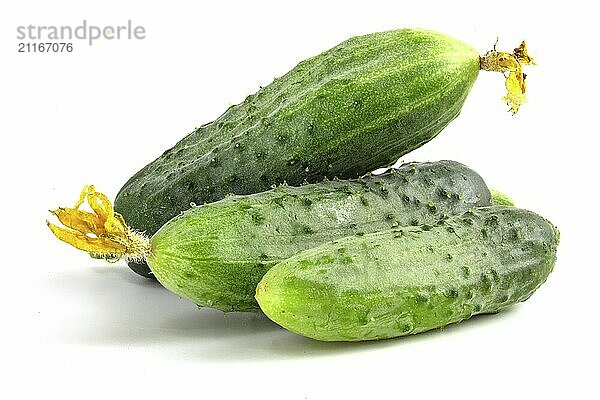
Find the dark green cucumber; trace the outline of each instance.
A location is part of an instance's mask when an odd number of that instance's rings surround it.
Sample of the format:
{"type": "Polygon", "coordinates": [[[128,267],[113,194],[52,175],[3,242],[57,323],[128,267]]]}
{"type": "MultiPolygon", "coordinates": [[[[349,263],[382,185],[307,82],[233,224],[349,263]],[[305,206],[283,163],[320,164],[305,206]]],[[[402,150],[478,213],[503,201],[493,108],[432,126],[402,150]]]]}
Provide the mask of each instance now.
{"type": "MultiPolygon", "coordinates": [[[[350,39],[315,57],[302,62],[289,72],[247,98],[243,103],[231,107],[219,118],[198,128],[137,173],[120,190],[115,202],[115,208],[133,228],[151,235],[170,219],[189,208],[190,203],[202,204],[219,200],[230,194],[249,194],[268,190],[274,184],[301,185],[304,181],[315,183],[326,177],[355,178],[380,167],[393,164],[398,158],[429,141],[458,115],[465,99],[477,77],[480,66],[478,53],[468,45],[442,34],[423,30],[404,29],[371,34],[350,39]]],[[[139,273],[145,275],[150,271],[143,265],[131,265],[139,273]]]]}
{"type": "Polygon", "coordinates": [[[447,220],[436,226],[404,228],[345,238],[302,252],[275,266],[266,274],[258,286],[256,297],[266,315],[285,328],[305,336],[324,341],[352,341],[382,339],[418,333],[464,320],[481,313],[494,313],[528,298],[547,278],[554,266],[559,233],[551,223],[530,211],[504,206],[491,206],[474,210],[447,220]]]}
{"type": "Polygon", "coordinates": [[[367,176],[358,180],[335,180],[295,187],[282,186],[274,190],[247,196],[230,196],[220,201],[193,208],[168,222],[151,239],[152,250],[148,262],[154,274],[165,287],[201,306],[212,307],[227,311],[255,311],[259,309],[254,297],[257,283],[272,266],[296,253],[344,236],[367,233],[399,226],[432,224],[449,215],[457,215],[475,206],[490,205],[490,192],[479,175],[464,165],[451,161],[441,161],[430,163],[410,163],[379,176],[367,176]]]}

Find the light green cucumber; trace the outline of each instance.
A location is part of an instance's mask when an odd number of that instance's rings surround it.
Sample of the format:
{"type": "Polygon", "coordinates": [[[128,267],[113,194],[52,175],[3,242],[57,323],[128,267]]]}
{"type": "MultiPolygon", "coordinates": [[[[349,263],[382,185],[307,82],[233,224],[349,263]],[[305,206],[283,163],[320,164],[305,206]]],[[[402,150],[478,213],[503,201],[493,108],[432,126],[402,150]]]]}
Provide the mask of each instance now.
{"type": "Polygon", "coordinates": [[[515,206],[515,204],[513,200],[507,195],[503,193],[493,189],[491,190],[492,200],[492,204],[497,205],[515,206]]]}
{"type": "Polygon", "coordinates": [[[367,176],[357,180],[333,180],[297,187],[281,186],[271,191],[245,196],[230,196],[220,201],[193,208],[168,222],[150,239],[151,251],[147,261],[154,275],[167,288],[201,306],[213,307],[226,311],[258,311],[259,307],[254,297],[256,286],[263,276],[272,266],[296,253],[344,236],[365,234],[379,230],[408,225],[434,224],[450,215],[460,214],[471,208],[491,204],[489,190],[479,175],[464,165],[450,160],[428,163],[410,163],[379,176],[367,176]]]}
{"type": "Polygon", "coordinates": [[[322,341],[353,341],[383,339],[418,333],[461,321],[482,313],[494,313],[528,298],[547,278],[555,264],[559,233],[552,224],[533,212],[507,206],[489,206],[450,218],[435,226],[401,228],[340,239],[300,253],[276,265],[268,271],[257,287],[256,298],[266,315],[280,325],[296,333],[322,341]]]}

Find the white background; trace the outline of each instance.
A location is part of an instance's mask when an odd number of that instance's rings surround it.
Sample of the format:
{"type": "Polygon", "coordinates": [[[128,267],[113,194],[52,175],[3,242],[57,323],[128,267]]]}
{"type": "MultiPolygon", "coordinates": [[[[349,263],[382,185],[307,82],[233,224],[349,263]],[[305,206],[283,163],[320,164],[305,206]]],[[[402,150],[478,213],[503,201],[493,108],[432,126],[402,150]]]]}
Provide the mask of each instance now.
{"type": "Polygon", "coordinates": [[[3,325],[0,329],[0,397],[8,399],[37,396],[69,398],[283,398],[297,399],[366,398],[598,398],[597,382],[598,252],[598,32],[597,13],[587,6],[593,2],[376,2],[215,2],[142,2],[105,0],[100,2],[36,1],[2,2],[0,6],[0,119],[2,179],[0,221],[2,256],[0,301],[3,325]],[[262,316],[202,310],[129,271],[123,264],[107,265],[56,241],[45,227],[48,209],[72,204],[83,184],[92,183],[113,198],[126,179],[192,129],[211,120],[299,62],[354,35],[404,27],[430,28],[455,36],[485,53],[499,36],[499,48],[510,50],[525,38],[539,66],[528,68],[528,102],[514,118],[499,99],[505,92],[500,74],[481,73],[460,115],[440,136],[402,160],[454,159],[475,168],[491,186],[510,194],[518,204],[550,218],[561,230],[558,264],[546,284],[528,301],[496,316],[484,316],[441,330],[402,339],[360,344],[319,343],[284,331],[262,316]],[[17,25],[79,25],[84,18],[95,25],[119,25],[130,19],[146,28],[147,38],[141,41],[99,41],[92,46],[75,41],[75,51],[68,54],[17,54],[17,25]]]}

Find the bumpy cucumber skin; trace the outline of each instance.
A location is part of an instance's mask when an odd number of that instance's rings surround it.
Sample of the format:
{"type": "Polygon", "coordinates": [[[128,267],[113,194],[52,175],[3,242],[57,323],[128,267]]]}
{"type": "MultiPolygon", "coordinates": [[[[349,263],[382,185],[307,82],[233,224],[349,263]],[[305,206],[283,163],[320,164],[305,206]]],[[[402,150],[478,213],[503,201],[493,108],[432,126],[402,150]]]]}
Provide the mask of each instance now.
{"type": "Polygon", "coordinates": [[[152,237],[152,255],[148,261],[153,273],[165,287],[201,306],[213,307],[226,311],[258,311],[259,307],[254,297],[257,283],[272,266],[296,253],[344,236],[367,233],[400,226],[434,223],[447,216],[459,214],[473,207],[491,204],[490,193],[482,178],[475,172],[462,164],[450,160],[430,163],[411,163],[379,176],[367,176],[361,179],[344,181],[337,180],[296,187],[283,186],[271,191],[245,196],[232,196],[217,202],[190,209],[166,224],[152,237]]]}
{"type": "MultiPolygon", "coordinates": [[[[325,177],[356,178],[377,168],[393,164],[400,157],[432,139],[457,116],[479,72],[479,55],[473,48],[457,40],[438,33],[422,30],[403,29],[355,37],[315,57],[302,62],[288,73],[247,98],[243,103],[231,107],[218,119],[200,127],[133,176],[121,189],[115,201],[115,208],[133,228],[151,235],[170,219],[190,207],[190,203],[202,204],[217,201],[229,194],[249,194],[269,190],[273,184],[287,183],[295,186],[307,181],[314,184],[325,177]]],[[[144,265],[137,265],[137,272],[148,273],[144,265]]]]}
{"type": "Polygon", "coordinates": [[[526,300],[547,278],[554,266],[559,236],[554,226],[543,218],[529,211],[505,206],[492,206],[470,211],[461,216],[451,218],[434,227],[406,228],[341,239],[301,253],[273,267],[257,286],[257,299],[262,309],[273,321],[296,333],[322,341],[351,341],[384,339],[423,332],[467,319],[476,314],[497,312],[513,304],[526,300]]]}

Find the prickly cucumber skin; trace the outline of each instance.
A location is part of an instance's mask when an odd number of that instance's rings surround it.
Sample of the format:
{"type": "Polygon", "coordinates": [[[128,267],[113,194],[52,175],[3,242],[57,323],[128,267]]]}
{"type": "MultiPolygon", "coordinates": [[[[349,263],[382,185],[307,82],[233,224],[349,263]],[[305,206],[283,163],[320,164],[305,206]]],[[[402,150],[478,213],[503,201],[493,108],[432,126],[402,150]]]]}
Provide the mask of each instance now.
{"type": "Polygon", "coordinates": [[[526,300],[547,278],[554,266],[559,236],[554,226],[543,218],[529,211],[505,206],[491,206],[467,212],[461,216],[451,218],[434,227],[406,228],[355,237],[347,237],[298,254],[272,268],[259,283],[256,296],[262,309],[272,320],[291,331],[322,341],[353,341],[383,339],[423,332],[467,319],[476,314],[497,312],[513,304],[526,300]]]}
{"type": "Polygon", "coordinates": [[[269,268],[296,253],[344,236],[368,233],[393,227],[436,222],[448,215],[459,214],[473,207],[491,204],[489,190],[479,175],[464,165],[451,161],[441,161],[430,163],[411,163],[379,176],[367,176],[359,180],[335,180],[297,187],[283,186],[271,191],[245,196],[232,196],[220,201],[191,209],[167,223],[151,238],[152,255],[148,261],[153,273],[165,287],[201,306],[213,307],[226,311],[258,311],[259,307],[254,297],[257,284],[269,268]]]}
{"type": "Polygon", "coordinates": [[[479,55],[473,48],[457,40],[435,32],[405,29],[371,34],[350,39],[315,57],[302,62],[285,75],[247,98],[243,103],[231,107],[218,119],[195,130],[132,177],[123,187],[116,198],[115,207],[131,227],[151,235],[170,219],[190,207],[190,203],[202,204],[217,201],[229,194],[249,194],[269,190],[273,184],[287,183],[296,187],[305,181],[315,183],[326,177],[343,179],[356,178],[377,168],[393,164],[398,158],[429,141],[457,116],[479,72],[479,55]]]}

